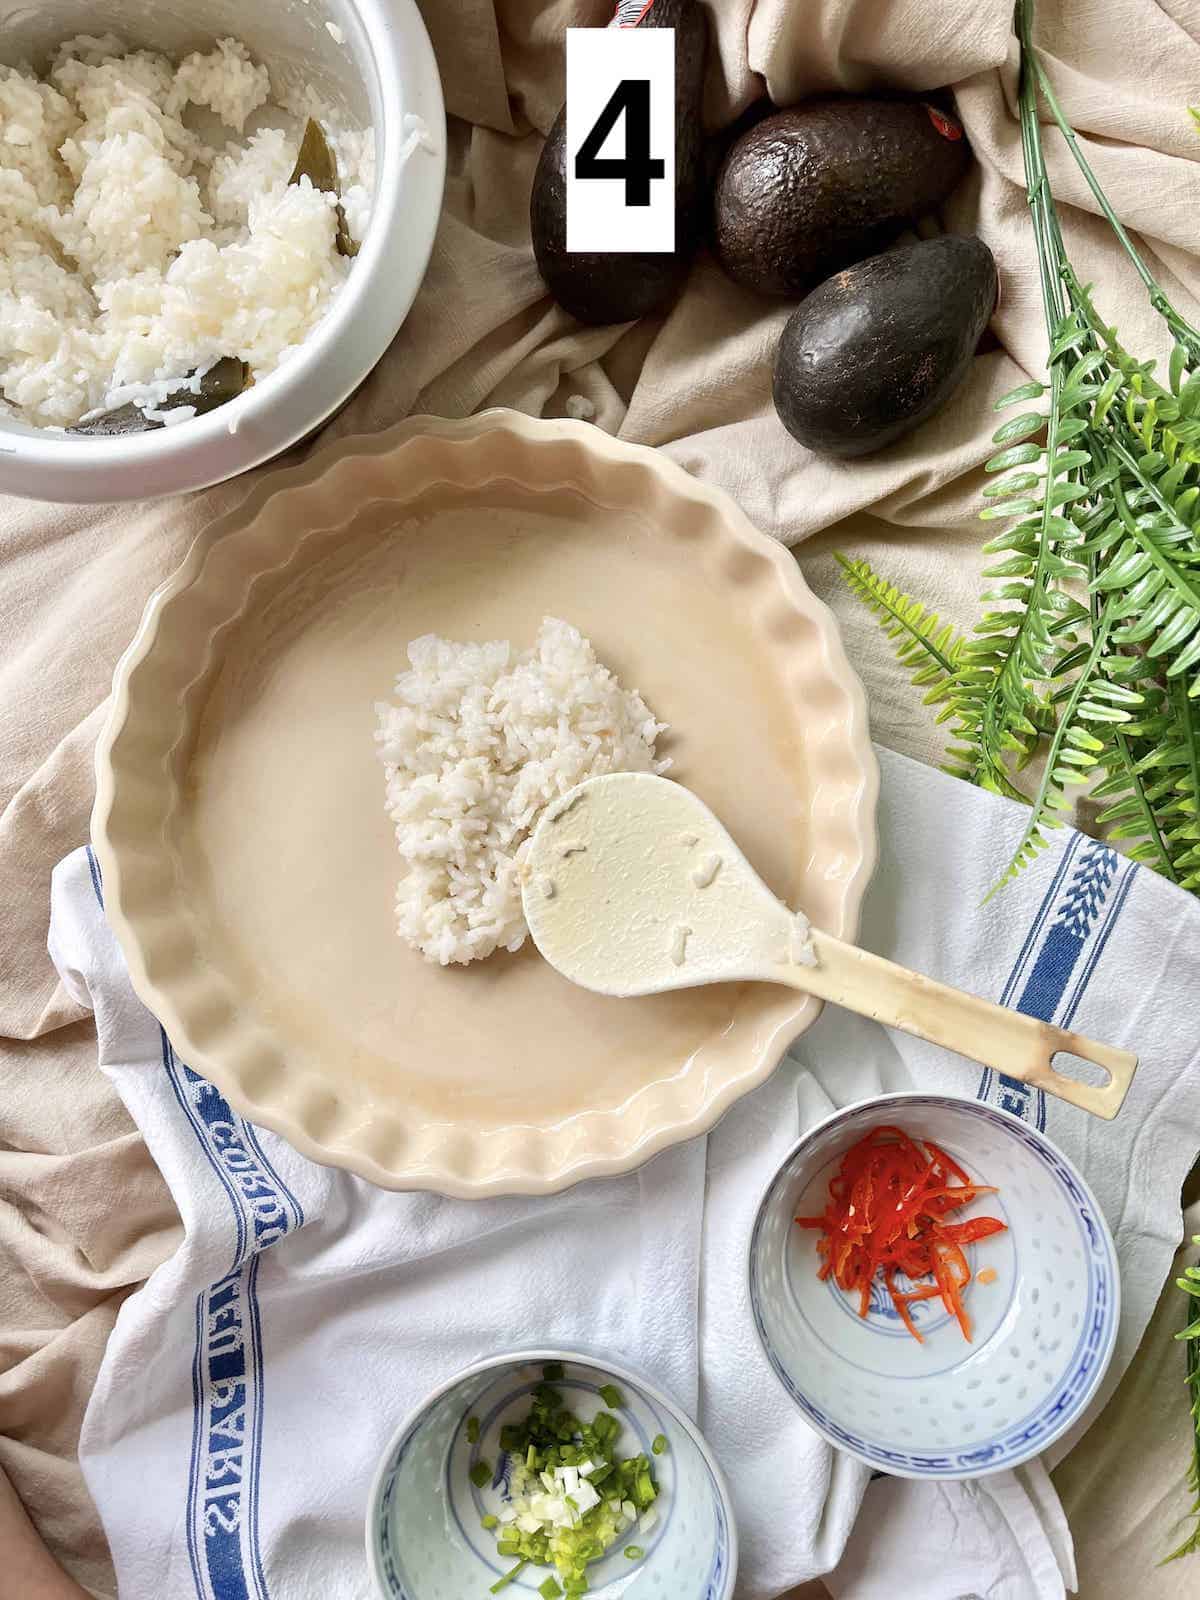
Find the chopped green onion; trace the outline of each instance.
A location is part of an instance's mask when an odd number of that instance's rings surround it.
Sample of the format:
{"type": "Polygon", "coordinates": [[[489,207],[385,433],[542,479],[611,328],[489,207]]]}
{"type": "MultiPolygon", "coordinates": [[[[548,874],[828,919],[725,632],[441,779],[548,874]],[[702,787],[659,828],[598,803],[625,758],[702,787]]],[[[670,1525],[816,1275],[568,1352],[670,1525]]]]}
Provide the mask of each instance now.
{"type": "Polygon", "coordinates": [[[497,1516],[488,1513],[481,1518],[481,1527],[489,1531],[495,1528],[499,1525],[497,1516]]]}
{"type": "Polygon", "coordinates": [[[659,1433],[652,1442],[652,1452],[656,1455],[662,1455],[668,1448],[668,1441],[665,1435],[659,1433]]]}
{"type": "Polygon", "coordinates": [[[599,1412],[593,1421],[592,1428],[594,1435],[602,1445],[616,1438],[620,1431],[620,1425],[616,1418],[606,1412],[599,1412]]]}
{"type": "Polygon", "coordinates": [[[528,1564],[523,1560],[495,1584],[491,1586],[490,1593],[495,1594],[500,1593],[516,1579],[528,1564]]]}
{"type": "Polygon", "coordinates": [[[636,1545],[630,1545],[625,1548],[624,1553],[625,1557],[631,1560],[639,1560],[644,1557],[645,1551],[643,1547],[636,1545]]]}
{"type": "Polygon", "coordinates": [[[599,1392],[606,1406],[612,1409],[619,1409],[624,1407],[624,1401],[620,1391],[614,1385],[608,1384],[601,1387],[599,1392]]]}
{"type": "Polygon", "coordinates": [[[490,1483],[492,1476],[492,1468],[490,1463],[482,1458],[471,1467],[469,1475],[472,1483],[478,1488],[483,1488],[490,1483]]]}
{"type": "Polygon", "coordinates": [[[477,1417],[473,1416],[467,1419],[466,1430],[467,1440],[472,1445],[478,1441],[480,1433],[480,1423],[477,1417]]]}
{"type": "Polygon", "coordinates": [[[548,1382],[560,1381],[564,1378],[565,1372],[563,1364],[555,1362],[543,1366],[543,1378],[548,1382]]]}
{"type": "MultiPolygon", "coordinates": [[[[602,1410],[587,1423],[568,1410],[561,1392],[546,1381],[533,1390],[527,1415],[520,1421],[506,1424],[499,1430],[511,1503],[511,1521],[490,1520],[495,1547],[506,1565],[511,1560],[533,1569],[524,1585],[547,1600],[576,1600],[589,1592],[588,1565],[621,1548],[621,1535],[637,1537],[636,1522],[658,1495],[649,1451],[624,1458],[616,1454],[623,1424],[611,1410],[602,1410]],[[529,1511],[543,1493],[561,1497],[557,1521],[529,1511]],[[599,1500],[583,1512],[585,1485],[599,1493],[599,1500]],[[578,1491],[569,1489],[569,1473],[584,1468],[578,1491]],[[540,1567],[544,1582],[535,1575],[540,1567]]],[[[616,1385],[604,1385],[603,1400],[618,1408],[626,1403],[616,1385]]],[[[555,1373],[555,1364],[546,1364],[547,1380],[555,1373]]],[[[508,1574],[504,1585],[511,1583],[516,1574],[508,1574]]]]}

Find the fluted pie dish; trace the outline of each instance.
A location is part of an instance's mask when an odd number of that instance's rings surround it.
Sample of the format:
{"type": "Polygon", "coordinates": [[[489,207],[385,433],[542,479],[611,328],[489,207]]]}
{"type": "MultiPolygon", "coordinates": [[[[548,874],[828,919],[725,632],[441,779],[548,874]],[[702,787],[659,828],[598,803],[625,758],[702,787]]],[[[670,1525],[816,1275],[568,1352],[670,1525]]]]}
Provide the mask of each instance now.
{"type": "Polygon", "coordinates": [[[240,509],[208,530],[152,600],[116,674],[111,714],[98,747],[93,837],[110,917],[139,993],[184,1059],[252,1120],[282,1133],[307,1155],[390,1187],[465,1196],[551,1192],[586,1178],[629,1171],[669,1145],[706,1131],[738,1097],[762,1082],[820,1008],[812,997],[750,984],[622,1002],[587,993],[558,977],[529,944],[466,967],[439,968],[399,942],[392,926],[397,863],[373,741],[374,711],[415,636],[531,641],[544,615],[565,617],[592,640],[600,657],[670,725],[661,746],[673,770],[725,820],[767,882],[829,932],[852,939],[875,854],[876,773],[863,698],[827,609],[810,594],[792,554],[756,531],[730,500],[655,452],[618,442],[590,425],[495,411],[458,422],[419,418],[372,440],[349,440],[262,484],[240,509]]]}

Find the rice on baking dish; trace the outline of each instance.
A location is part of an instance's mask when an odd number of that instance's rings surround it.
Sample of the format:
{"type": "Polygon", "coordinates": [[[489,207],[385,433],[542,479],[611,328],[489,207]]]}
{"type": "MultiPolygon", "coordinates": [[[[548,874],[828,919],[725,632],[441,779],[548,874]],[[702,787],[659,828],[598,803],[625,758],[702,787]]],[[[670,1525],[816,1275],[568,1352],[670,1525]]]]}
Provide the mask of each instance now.
{"type": "MultiPolygon", "coordinates": [[[[45,77],[0,64],[0,394],[10,416],[37,426],[65,426],[129,400],[160,401],[176,381],[231,356],[248,363],[253,376],[265,376],[302,343],[329,307],[353,263],[336,248],[337,199],[303,179],[289,186],[303,125],[280,110],[281,127],[262,126],[241,139],[249,119],[269,104],[268,70],[230,38],[175,65],[161,54],[127,50],[119,38],[78,38],[62,46],[45,77]],[[216,144],[194,132],[189,107],[206,108],[223,130],[216,144]]],[[[366,228],[374,179],[374,136],[325,126],[338,166],[346,224],[356,241],[366,228]]]]}
{"type": "Polygon", "coordinates": [[[436,963],[462,963],[521,946],[528,932],[521,903],[520,863],[523,849],[546,805],[590,777],[616,771],[666,772],[671,762],[655,758],[655,741],[664,730],[637,692],[624,689],[576,628],[558,619],[544,618],[533,648],[516,657],[509,642],[459,643],[428,634],[408,645],[410,669],[395,680],[395,701],[378,703],[377,751],[386,768],[386,802],[404,869],[395,900],[399,936],[436,963]]]}

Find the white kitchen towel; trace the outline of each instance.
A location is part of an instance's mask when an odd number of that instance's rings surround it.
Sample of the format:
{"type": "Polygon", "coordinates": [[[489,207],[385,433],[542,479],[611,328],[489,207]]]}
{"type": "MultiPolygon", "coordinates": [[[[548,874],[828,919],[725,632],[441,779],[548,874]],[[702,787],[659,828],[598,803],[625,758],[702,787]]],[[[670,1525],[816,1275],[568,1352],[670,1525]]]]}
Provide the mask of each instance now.
{"type": "Polygon", "coordinates": [[[96,1010],[102,1060],[163,1170],[184,1218],[184,1244],[121,1309],[85,1420],[80,1457],[113,1549],[122,1600],[368,1600],[361,1525],[369,1479],[389,1432],[437,1381],[478,1356],[534,1343],[585,1344],[646,1370],[695,1412],[731,1478],[743,1547],[739,1596],[762,1600],[820,1572],[842,1600],[901,1595],[944,1600],[978,1593],[1010,1600],[1053,1600],[1073,1579],[1069,1536],[1043,1465],[960,1488],[879,1481],[813,1436],[770,1375],[757,1344],[744,1293],[745,1255],[754,1206],[790,1141],[832,1106],[910,1084],[979,1096],[1043,1127],[1085,1170],[1115,1230],[1125,1295],[1112,1387],[1144,1329],[1181,1231],[1179,1188],[1200,1143],[1200,904],[1095,842],[1066,831],[1011,888],[981,904],[1023,823],[1021,809],[882,751],[881,866],[865,907],[863,943],[930,974],[1140,1051],[1143,1060],[1121,1118],[1106,1125],[924,1044],[843,1015],[826,1014],[769,1083],[739,1104],[709,1137],[662,1155],[639,1173],[546,1199],[469,1202],[390,1194],[304,1159],[273,1134],[252,1127],[182,1061],[134,995],[102,911],[103,889],[89,851],[76,851],[55,871],[50,950],[72,994],[96,1010]],[[865,1489],[871,1514],[851,1534],[865,1489]]]}

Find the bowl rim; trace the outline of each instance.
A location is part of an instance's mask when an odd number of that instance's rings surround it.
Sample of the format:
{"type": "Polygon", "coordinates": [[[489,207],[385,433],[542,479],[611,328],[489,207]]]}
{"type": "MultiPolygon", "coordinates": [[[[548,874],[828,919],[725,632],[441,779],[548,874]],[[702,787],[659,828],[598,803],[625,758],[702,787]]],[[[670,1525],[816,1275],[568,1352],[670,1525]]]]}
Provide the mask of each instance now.
{"type": "Polygon", "coordinates": [[[729,1542],[730,1556],[719,1600],[732,1600],[739,1564],[739,1541],[736,1516],[726,1476],[702,1431],[681,1405],[655,1383],[634,1370],[587,1349],[534,1346],[479,1359],[443,1380],[409,1411],[390,1436],[372,1475],[366,1502],[364,1536],[368,1568],[378,1600],[393,1600],[380,1575],[375,1533],[384,1480],[394,1454],[402,1441],[430,1408],[466,1380],[499,1369],[531,1363],[561,1362],[590,1367],[605,1376],[615,1378],[659,1404],[686,1432],[698,1448],[713,1479],[724,1510],[729,1542]]]}
{"type": "Polygon", "coordinates": [[[527,449],[567,442],[591,456],[597,466],[640,467],[678,498],[719,517],[724,537],[766,559],[780,599],[813,624],[812,655],[845,704],[844,759],[854,774],[854,793],[842,820],[857,852],[857,862],[839,883],[836,909],[839,937],[855,938],[863,897],[876,862],[879,771],[869,737],[865,691],[847,659],[833,614],[809,589],[791,551],[756,528],[726,492],[693,476],[661,452],[613,438],[587,422],[539,419],[503,408],[493,408],[459,420],[417,416],[378,435],[353,437],[330,445],[296,468],[269,473],[242,503],[200,533],[179,567],[150,597],[133,639],[116,666],[110,710],[95,750],[96,793],[90,832],[104,881],[106,917],[122,949],[135,991],[163,1028],[182,1059],[217,1086],[241,1114],[281,1135],[307,1158],[342,1168],[390,1190],[431,1191],[459,1199],[556,1193],[586,1179],[625,1174],[640,1168],[663,1150],[709,1131],[740,1097],[767,1080],[794,1041],[820,1013],[820,1001],[796,995],[799,1006],[765,1025],[757,1037],[750,1070],[725,1076],[691,1116],[667,1116],[636,1142],[610,1153],[582,1152],[548,1171],[511,1166],[499,1176],[464,1174],[444,1158],[435,1171],[402,1171],[377,1159],[360,1137],[327,1138],[309,1127],[298,1082],[289,1094],[251,1093],[244,1085],[240,1054],[230,1046],[200,1049],[187,1020],[196,1010],[195,997],[177,1002],[177,984],[150,978],[146,953],[154,939],[141,936],[167,904],[125,910],[121,848],[110,837],[114,816],[133,806],[145,779],[144,756],[125,748],[133,690],[157,642],[171,602],[201,578],[207,559],[230,539],[237,540],[268,510],[268,502],[311,489],[352,457],[371,461],[419,446],[425,439],[466,447],[499,429],[527,449]]]}
{"type": "Polygon", "coordinates": [[[836,1449],[889,1476],[925,1481],[963,1481],[1012,1470],[1043,1453],[1086,1415],[1107,1375],[1119,1336],[1122,1300],[1120,1265],[1111,1229],[1095,1194],[1072,1159],[1046,1133],[1011,1112],[966,1095],[906,1088],[864,1097],[835,1109],[800,1135],[782,1157],[762,1191],[755,1213],[746,1254],[746,1291],[758,1340],[773,1374],[809,1427],[836,1449]],[[883,1461],[878,1457],[855,1449],[825,1427],[797,1399],[792,1389],[800,1386],[786,1371],[765,1330],[759,1309],[755,1269],[760,1237],[770,1200],[786,1168],[803,1148],[832,1125],[869,1110],[892,1108],[902,1109],[905,1105],[942,1106],[984,1114],[997,1126],[1009,1124],[1020,1129],[1062,1163],[1083,1194],[1096,1219],[1111,1270],[1112,1295],[1100,1353],[1091,1376],[1065,1420],[1027,1450],[1001,1462],[967,1469],[923,1470],[883,1461]]]}
{"type": "Polygon", "coordinates": [[[379,121],[382,149],[370,227],[340,293],[297,353],[250,389],[211,412],[174,427],[118,439],[71,438],[43,428],[0,435],[0,492],[66,504],[140,500],[203,489],[239,476],[277,457],[319,429],[347,402],[384,355],[411,309],[428,265],[440,219],[447,159],[446,114],[440,76],[429,36],[415,0],[339,0],[364,37],[376,79],[368,91],[379,121]],[[433,133],[433,149],[417,149],[402,163],[403,119],[416,112],[433,133]]]}

